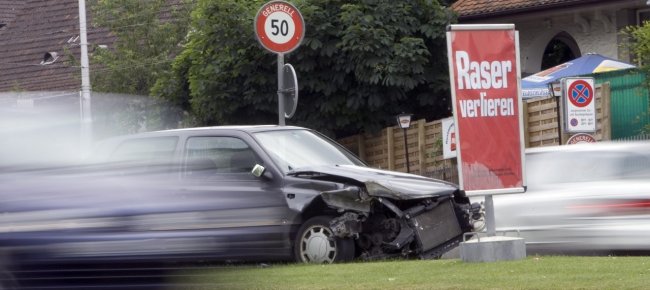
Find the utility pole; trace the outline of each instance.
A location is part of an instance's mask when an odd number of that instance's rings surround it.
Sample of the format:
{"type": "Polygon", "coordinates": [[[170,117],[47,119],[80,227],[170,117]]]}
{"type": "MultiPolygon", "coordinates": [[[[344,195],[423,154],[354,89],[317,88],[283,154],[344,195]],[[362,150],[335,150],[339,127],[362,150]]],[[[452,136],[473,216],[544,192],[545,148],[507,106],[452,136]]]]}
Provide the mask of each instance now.
{"type": "Polygon", "coordinates": [[[82,152],[88,152],[92,144],[92,126],[91,103],[91,88],[89,74],[89,66],[88,53],[86,11],[85,0],[79,0],[79,12],[80,34],[81,66],[81,91],[80,95],[81,127],[80,145],[82,152]]]}

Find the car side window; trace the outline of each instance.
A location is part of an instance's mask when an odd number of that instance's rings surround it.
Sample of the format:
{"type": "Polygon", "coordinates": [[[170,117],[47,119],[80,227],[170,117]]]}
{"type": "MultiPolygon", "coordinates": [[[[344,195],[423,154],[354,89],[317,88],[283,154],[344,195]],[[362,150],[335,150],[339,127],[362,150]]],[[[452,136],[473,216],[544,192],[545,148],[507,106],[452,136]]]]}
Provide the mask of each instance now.
{"type": "Polygon", "coordinates": [[[148,138],[140,138],[127,140],[120,144],[108,159],[113,162],[122,162],[135,163],[142,165],[150,166],[160,164],[171,164],[176,148],[179,137],[152,137],[148,138]]]}
{"type": "Polygon", "coordinates": [[[643,155],[639,154],[628,154],[623,161],[621,171],[621,178],[626,179],[650,179],[650,159],[647,154],[643,155]]]}
{"type": "Polygon", "coordinates": [[[223,179],[226,175],[231,177],[235,174],[239,174],[243,176],[252,176],[250,173],[255,164],[259,163],[259,159],[255,153],[243,140],[233,137],[190,137],[187,141],[185,151],[184,176],[187,178],[210,178],[223,179]]]}

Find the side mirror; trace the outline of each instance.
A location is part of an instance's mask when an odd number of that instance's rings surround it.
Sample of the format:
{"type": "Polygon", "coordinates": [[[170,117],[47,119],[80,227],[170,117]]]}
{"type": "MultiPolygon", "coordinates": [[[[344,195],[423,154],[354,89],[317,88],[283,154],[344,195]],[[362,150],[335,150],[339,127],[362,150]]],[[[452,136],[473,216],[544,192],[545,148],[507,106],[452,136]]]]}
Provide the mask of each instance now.
{"type": "Polygon", "coordinates": [[[263,166],[258,164],[256,164],[251,171],[251,172],[255,177],[259,178],[264,177],[268,179],[272,179],[272,174],[269,172],[265,170],[267,169],[263,166]]]}

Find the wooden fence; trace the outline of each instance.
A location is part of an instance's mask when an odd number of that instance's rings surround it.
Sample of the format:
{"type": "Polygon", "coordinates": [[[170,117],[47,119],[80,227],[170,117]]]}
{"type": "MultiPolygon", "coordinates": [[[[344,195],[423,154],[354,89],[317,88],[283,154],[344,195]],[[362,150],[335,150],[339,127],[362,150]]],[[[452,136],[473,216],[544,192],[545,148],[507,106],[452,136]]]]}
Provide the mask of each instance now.
{"type": "MultiPolygon", "coordinates": [[[[455,159],[444,159],[442,155],[442,131],[441,120],[429,122],[418,120],[412,123],[410,128],[406,130],[409,159],[409,168],[411,173],[437,178],[457,183],[458,179],[455,159]]],[[[396,126],[383,129],[379,134],[360,134],[340,139],[339,142],[357,155],[371,166],[377,168],[406,172],[406,158],[404,146],[404,130],[396,126]]],[[[571,135],[558,133],[562,119],[562,114],[558,114],[557,98],[544,97],[523,100],[525,148],[564,144],[571,135]]],[[[610,91],[608,82],[596,87],[596,102],[597,132],[593,135],[598,140],[609,140],[611,133],[610,118],[610,91]]]]}
{"type": "MultiPolygon", "coordinates": [[[[544,97],[525,100],[523,111],[526,112],[524,119],[525,144],[526,148],[538,147],[565,144],[570,135],[563,132],[559,135],[558,131],[559,125],[564,122],[562,114],[558,114],[557,105],[558,98],[544,97]]],[[[611,139],[611,125],[610,104],[611,94],[609,82],[596,86],[596,97],[595,101],[596,109],[596,132],[593,137],[598,141],[611,139]]],[[[563,110],[561,103],[559,108],[563,110]]]]}

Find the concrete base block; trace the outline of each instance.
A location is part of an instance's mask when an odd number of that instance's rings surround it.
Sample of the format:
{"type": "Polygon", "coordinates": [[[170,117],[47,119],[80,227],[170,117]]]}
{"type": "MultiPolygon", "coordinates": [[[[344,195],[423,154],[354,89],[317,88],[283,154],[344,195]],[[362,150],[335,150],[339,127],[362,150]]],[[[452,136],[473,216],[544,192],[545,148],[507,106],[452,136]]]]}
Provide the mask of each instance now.
{"type": "Polygon", "coordinates": [[[526,258],[526,249],[524,239],[517,237],[493,236],[491,237],[481,237],[478,239],[474,239],[463,242],[460,245],[460,257],[465,262],[491,262],[509,260],[518,260],[526,258]]]}

